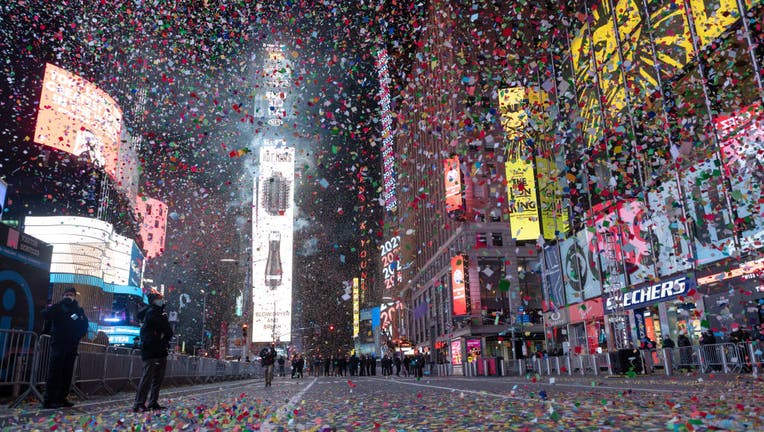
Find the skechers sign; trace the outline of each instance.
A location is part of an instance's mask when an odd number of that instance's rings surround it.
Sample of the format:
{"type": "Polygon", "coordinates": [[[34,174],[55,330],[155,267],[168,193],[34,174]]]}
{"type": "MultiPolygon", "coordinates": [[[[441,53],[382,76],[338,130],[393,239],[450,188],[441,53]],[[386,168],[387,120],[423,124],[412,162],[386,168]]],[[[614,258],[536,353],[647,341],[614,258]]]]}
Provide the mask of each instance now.
{"type": "Polygon", "coordinates": [[[670,300],[679,296],[684,295],[696,286],[696,282],[693,276],[684,275],[671,279],[662,281],[658,283],[644,286],[627,291],[621,296],[614,296],[607,299],[606,304],[606,311],[612,311],[620,307],[627,310],[643,307],[659,302],[670,300]],[[622,304],[619,305],[619,299],[622,304]]]}

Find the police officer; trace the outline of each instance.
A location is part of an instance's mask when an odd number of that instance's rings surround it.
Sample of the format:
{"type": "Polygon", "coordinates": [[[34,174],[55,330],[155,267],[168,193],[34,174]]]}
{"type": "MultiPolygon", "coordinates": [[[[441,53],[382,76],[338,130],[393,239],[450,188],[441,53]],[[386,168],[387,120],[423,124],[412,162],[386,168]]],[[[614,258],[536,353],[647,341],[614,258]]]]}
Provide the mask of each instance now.
{"type": "Polygon", "coordinates": [[[64,289],[62,300],[50,306],[43,311],[43,316],[46,320],[44,333],[51,335],[51,350],[49,367],[46,385],[46,391],[43,402],[43,408],[52,408],[71,407],[75,404],[66,400],[71,386],[74,365],[80,340],[86,335],[88,327],[88,320],[84,313],[83,308],[79,306],[76,299],[77,293],[74,287],[64,289]]]}
{"type": "Polygon", "coordinates": [[[168,317],[164,310],[165,304],[163,294],[153,290],[148,296],[149,305],[138,312],[138,318],[143,320],[140,332],[141,346],[141,355],[143,362],[143,373],[136,394],[135,402],[133,408],[133,412],[143,412],[149,410],[160,410],[165,408],[158,403],[159,392],[165,373],[169,345],[173,336],[173,332],[169,322],[168,317]],[[145,405],[148,396],[149,406],[145,405]]]}

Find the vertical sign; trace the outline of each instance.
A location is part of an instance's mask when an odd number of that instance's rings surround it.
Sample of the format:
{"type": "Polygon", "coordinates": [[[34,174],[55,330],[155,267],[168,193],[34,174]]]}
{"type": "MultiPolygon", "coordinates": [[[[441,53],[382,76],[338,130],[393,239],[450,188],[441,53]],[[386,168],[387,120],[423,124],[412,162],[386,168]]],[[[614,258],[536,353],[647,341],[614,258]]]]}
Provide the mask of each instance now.
{"type": "Polygon", "coordinates": [[[457,255],[451,258],[452,290],[453,304],[452,313],[454,316],[467,315],[467,303],[466,288],[464,259],[462,255],[457,255]]]}
{"type": "Polygon", "coordinates": [[[380,41],[381,48],[377,51],[375,65],[377,70],[379,85],[379,97],[381,133],[382,141],[383,176],[385,209],[389,212],[393,212],[397,209],[396,184],[394,166],[394,157],[392,125],[393,121],[391,110],[390,86],[391,82],[388,66],[389,58],[386,50],[380,41]]]}
{"type": "Polygon", "coordinates": [[[352,289],[353,297],[353,337],[355,338],[359,336],[360,330],[360,284],[358,278],[353,278],[353,291],[352,289]]]}
{"type": "Polygon", "coordinates": [[[511,158],[505,164],[508,196],[509,200],[510,226],[512,233],[512,237],[518,240],[537,240],[541,233],[538,208],[537,203],[534,170],[533,163],[519,158],[511,158]]]}
{"type": "Polygon", "coordinates": [[[461,190],[461,174],[459,157],[455,155],[449,158],[444,161],[444,171],[445,191],[446,211],[449,213],[456,212],[462,210],[463,206],[461,190]]]}

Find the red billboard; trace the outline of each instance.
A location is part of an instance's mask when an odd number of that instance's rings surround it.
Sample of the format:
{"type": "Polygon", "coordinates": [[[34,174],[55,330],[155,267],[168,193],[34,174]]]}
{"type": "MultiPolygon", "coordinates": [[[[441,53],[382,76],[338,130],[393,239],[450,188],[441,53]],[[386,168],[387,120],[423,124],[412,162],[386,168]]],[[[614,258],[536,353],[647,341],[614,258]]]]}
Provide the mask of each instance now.
{"type": "Polygon", "coordinates": [[[463,210],[463,206],[460,163],[459,158],[456,155],[444,160],[444,171],[445,193],[446,209],[449,213],[463,210]]]}
{"type": "Polygon", "coordinates": [[[140,235],[143,242],[143,247],[146,259],[157,257],[163,253],[165,242],[166,227],[167,223],[168,209],[165,203],[156,199],[143,196],[139,196],[136,205],[135,210],[140,222],[140,235]]]}
{"type": "Polygon", "coordinates": [[[117,168],[120,144],[122,112],[115,100],[97,86],[78,76],[51,64],[47,64],[45,71],[34,138],[35,142],[78,156],[86,156],[92,162],[101,168],[113,179],[117,179],[117,168]]]}
{"type": "Polygon", "coordinates": [[[457,255],[451,258],[452,297],[453,301],[452,315],[456,316],[467,315],[468,311],[466,288],[466,271],[464,263],[464,259],[462,255],[457,255]]]}

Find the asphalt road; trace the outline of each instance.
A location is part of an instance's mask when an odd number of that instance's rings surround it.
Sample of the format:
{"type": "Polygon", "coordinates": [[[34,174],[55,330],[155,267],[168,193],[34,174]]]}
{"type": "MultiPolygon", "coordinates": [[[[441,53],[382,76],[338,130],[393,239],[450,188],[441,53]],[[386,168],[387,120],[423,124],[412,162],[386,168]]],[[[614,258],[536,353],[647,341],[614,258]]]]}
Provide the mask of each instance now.
{"type": "Polygon", "coordinates": [[[290,431],[447,431],[470,430],[511,431],[557,431],[650,430],[671,431],[719,430],[764,430],[764,382],[747,375],[712,377],[684,376],[671,379],[655,375],[635,378],[550,377],[478,378],[451,377],[443,378],[326,377],[295,380],[277,377],[272,388],[265,388],[261,380],[221,383],[163,390],[161,402],[169,408],[157,413],[134,414],[130,410],[132,394],[94,398],[80,402],[74,408],[61,410],[41,410],[38,404],[29,404],[17,409],[0,409],[0,424],[4,430],[144,430],[171,431],[175,430],[290,431]]]}

